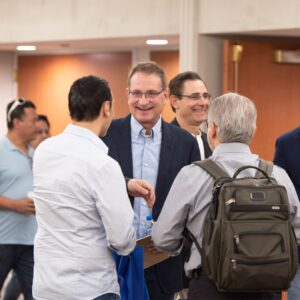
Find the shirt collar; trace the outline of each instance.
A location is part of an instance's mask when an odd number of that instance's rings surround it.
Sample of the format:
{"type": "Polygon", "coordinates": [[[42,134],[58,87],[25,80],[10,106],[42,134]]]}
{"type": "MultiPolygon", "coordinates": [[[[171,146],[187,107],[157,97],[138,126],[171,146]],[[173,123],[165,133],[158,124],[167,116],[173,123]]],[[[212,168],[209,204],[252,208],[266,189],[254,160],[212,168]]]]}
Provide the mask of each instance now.
{"type": "MultiPolygon", "coordinates": [[[[145,130],[141,124],[135,119],[133,115],[131,115],[130,126],[131,124],[131,131],[135,137],[138,137],[141,133],[143,136],[145,135],[143,131],[145,131],[145,130]]],[[[160,117],[159,119],[151,130],[151,138],[153,138],[153,140],[158,139],[161,133],[161,129],[162,121],[160,117]]]]}
{"type": "Polygon", "coordinates": [[[200,127],[199,129],[199,133],[197,134],[191,133],[195,138],[200,137],[201,138],[202,137],[202,133],[200,127]]]}
{"type": "MultiPolygon", "coordinates": [[[[21,152],[25,154],[22,150],[17,147],[14,143],[12,143],[10,139],[5,135],[4,138],[4,143],[7,148],[12,151],[17,151],[21,152]]],[[[27,143],[26,146],[28,149],[28,154],[27,156],[32,158],[34,154],[34,150],[31,146],[30,147],[27,143]]]]}
{"type": "Polygon", "coordinates": [[[107,154],[108,152],[108,148],[104,143],[95,133],[88,129],[77,125],[72,124],[68,124],[64,131],[64,133],[65,133],[78,136],[82,138],[86,139],[90,141],[98,147],[99,149],[107,154]]]}
{"type": "Polygon", "coordinates": [[[245,144],[241,143],[222,143],[218,145],[217,145],[213,152],[213,155],[218,155],[228,153],[240,153],[251,154],[251,152],[249,146],[245,144]]]}

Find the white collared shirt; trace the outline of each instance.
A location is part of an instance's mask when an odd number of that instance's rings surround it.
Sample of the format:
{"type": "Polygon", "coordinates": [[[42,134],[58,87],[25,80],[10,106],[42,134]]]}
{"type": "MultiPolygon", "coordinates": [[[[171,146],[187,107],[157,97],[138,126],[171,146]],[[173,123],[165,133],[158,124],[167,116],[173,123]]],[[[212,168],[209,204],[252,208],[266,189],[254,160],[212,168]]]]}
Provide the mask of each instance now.
{"type": "Polygon", "coordinates": [[[202,134],[201,130],[200,130],[198,135],[194,135],[197,140],[199,148],[201,159],[202,160],[206,159],[205,158],[205,151],[203,142],[202,138],[202,134]]]}
{"type": "Polygon", "coordinates": [[[34,198],[38,228],[35,240],[35,257],[33,291],[34,299],[89,300],[106,293],[114,293],[119,294],[119,289],[115,267],[110,248],[115,250],[122,255],[127,255],[132,251],[135,245],[135,231],[132,225],[133,221],[133,213],[127,194],[124,180],[119,164],[107,155],[107,148],[101,140],[92,132],[87,129],[69,124],[63,133],[55,137],[48,139],[38,147],[35,154],[33,167],[34,181],[34,198]]]}

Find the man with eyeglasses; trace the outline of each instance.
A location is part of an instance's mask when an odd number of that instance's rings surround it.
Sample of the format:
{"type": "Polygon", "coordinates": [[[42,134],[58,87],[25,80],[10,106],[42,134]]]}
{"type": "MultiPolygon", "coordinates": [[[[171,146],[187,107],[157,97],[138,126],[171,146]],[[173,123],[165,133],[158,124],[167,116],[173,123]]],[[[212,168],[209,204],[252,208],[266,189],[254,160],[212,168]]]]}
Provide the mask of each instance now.
{"type": "Polygon", "coordinates": [[[11,269],[17,274],[25,300],[32,300],[33,258],[33,242],[36,231],[35,208],[33,201],[28,194],[32,191],[33,184],[32,167],[33,149],[29,146],[29,142],[36,136],[36,107],[32,102],[21,99],[17,99],[9,103],[7,107],[7,119],[8,133],[0,141],[0,247],[0,288],[2,288],[5,279],[11,269]]]}
{"type": "Polygon", "coordinates": [[[200,125],[206,122],[209,105],[212,96],[208,93],[206,85],[200,76],[194,72],[188,71],[177,74],[169,83],[170,96],[169,96],[171,107],[176,116],[171,123],[184,129],[191,133],[197,139],[202,159],[209,157],[212,153],[207,141],[207,137],[206,133],[202,132],[200,128],[200,125]]]}
{"type": "MultiPolygon", "coordinates": [[[[154,62],[143,62],[134,66],[129,73],[127,93],[130,113],[127,117],[113,121],[104,140],[109,148],[109,155],[116,159],[119,163],[125,176],[131,178],[140,178],[145,179],[155,187],[156,195],[156,201],[151,211],[142,198],[136,197],[130,200],[135,211],[134,225],[138,238],[144,237],[145,233],[147,216],[152,214],[154,221],[158,218],[169,190],[175,177],[182,167],[200,158],[197,142],[188,132],[162,121],[161,114],[166,103],[167,89],[166,76],[164,70],[154,62]]],[[[145,270],[145,276],[149,294],[151,299],[163,299],[168,300],[173,299],[175,293],[182,289],[182,256],[172,257],[145,270]]],[[[147,249],[153,252],[157,251],[151,243],[147,249]]]]}

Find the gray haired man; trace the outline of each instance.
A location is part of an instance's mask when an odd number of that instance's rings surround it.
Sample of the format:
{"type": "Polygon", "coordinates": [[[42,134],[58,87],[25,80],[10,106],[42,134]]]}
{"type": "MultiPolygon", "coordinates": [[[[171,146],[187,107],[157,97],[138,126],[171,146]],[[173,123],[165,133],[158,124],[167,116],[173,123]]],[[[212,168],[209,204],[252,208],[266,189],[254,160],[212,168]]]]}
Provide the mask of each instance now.
{"type": "MultiPolygon", "coordinates": [[[[196,238],[199,244],[202,244],[204,220],[210,204],[214,180],[209,174],[197,165],[193,164],[183,168],[175,179],[158,220],[154,225],[152,235],[154,243],[157,248],[174,256],[181,251],[182,245],[183,232],[186,227],[196,238]]],[[[236,93],[229,93],[216,98],[211,102],[208,114],[208,141],[213,151],[211,158],[216,163],[231,177],[238,168],[245,165],[258,166],[259,162],[259,157],[250,151],[249,145],[256,129],[256,109],[254,103],[249,99],[236,93]]],[[[256,299],[280,299],[280,295],[268,293],[220,293],[202,270],[200,277],[192,278],[189,289],[189,299],[193,300],[198,299],[256,299]]],[[[291,216],[298,242],[300,241],[300,220],[299,201],[294,187],[286,172],[280,167],[274,166],[272,175],[278,183],[286,187],[291,209],[291,216]]],[[[201,258],[196,246],[192,245],[190,258],[185,267],[186,275],[192,275],[193,271],[201,268],[201,258]]],[[[254,170],[248,169],[243,172],[243,176],[254,176],[254,170]]]]}

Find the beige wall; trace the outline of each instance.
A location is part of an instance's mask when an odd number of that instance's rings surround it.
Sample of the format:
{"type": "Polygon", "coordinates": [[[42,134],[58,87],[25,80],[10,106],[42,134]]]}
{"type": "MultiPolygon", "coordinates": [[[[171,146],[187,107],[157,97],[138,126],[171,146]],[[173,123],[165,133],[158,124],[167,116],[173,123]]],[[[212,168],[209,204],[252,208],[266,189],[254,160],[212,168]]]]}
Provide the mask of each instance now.
{"type": "MultiPolygon", "coordinates": [[[[180,1],[198,1],[196,0],[129,0],[125,1],[113,0],[53,0],[49,1],[35,0],[8,0],[0,2],[0,18],[1,22],[0,33],[0,39],[1,43],[28,41],[75,40],[95,38],[132,37],[141,36],[175,34],[179,34],[180,1]]],[[[224,1],[218,0],[199,0],[199,6],[198,32],[203,34],[226,33],[243,33],[291,29],[300,30],[300,0],[294,0],[228,0],[224,1]]]]}
{"type": "Polygon", "coordinates": [[[46,114],[49,118],[52,134],[56,134],[62,131],[70,120],[68,110],[68,94],[70,87],[74,80],[91,74],[102,77],[108,80],[113,91],[115,102],[115,116],[119,117],[128,113],[127,102],[125,96],[126,81],[131,62],[131,54],[127,52],[123,53],[110,53],[90,54],[72,55],[50,56],[24,56],[19,58],[18,91],[18,95],[31,100],[36,104],[38,113],[46,114]]]}
{"type": "Polygon", "coordinates": [[[5,43],[20,41],[33,41],[70,40],[102,38],[125,37],[167,34],[174,34],[178,33],[178,0],[128,0],[124,1],[116,0],[48,0],[44,1],[40,0],[6,0],[0,2],[0,18],[1,22],[0,31],[0,42],[5,43]]]}

